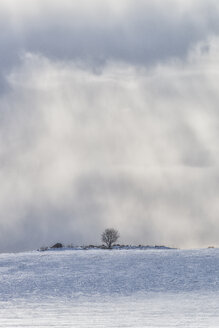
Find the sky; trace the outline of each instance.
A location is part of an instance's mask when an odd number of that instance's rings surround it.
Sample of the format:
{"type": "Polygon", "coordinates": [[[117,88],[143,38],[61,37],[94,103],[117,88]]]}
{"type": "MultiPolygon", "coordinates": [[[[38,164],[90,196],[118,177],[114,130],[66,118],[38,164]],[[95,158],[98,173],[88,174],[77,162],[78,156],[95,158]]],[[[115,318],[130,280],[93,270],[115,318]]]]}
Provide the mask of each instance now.
{"type": "Polygon", "coordinates": [[[120,243],[128,244],[163,245],[184,248],[219,246],[219,108],[219,3],[215,0],[150,0],[83,0],[79,1],[65,0],[7,0],[0,3],[0,252],[13,252],[36,249],[42,246],[49,246],[56,242],[78,245],[101,243],[101,234],[104,229],[112,227],[120,232],[120,243]]]}

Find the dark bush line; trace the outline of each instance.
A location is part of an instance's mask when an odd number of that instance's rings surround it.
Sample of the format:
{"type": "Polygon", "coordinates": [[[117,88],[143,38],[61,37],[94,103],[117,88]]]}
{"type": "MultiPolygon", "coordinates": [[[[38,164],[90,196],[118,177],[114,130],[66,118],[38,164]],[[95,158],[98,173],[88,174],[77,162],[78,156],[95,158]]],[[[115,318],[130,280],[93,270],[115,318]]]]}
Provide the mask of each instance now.
{"type": "MultiPolygon", "coordinates": [[[[59,249],[65,249],[80,250],[99,249],[109,249],[106,245],[88,245],[78,246],[71,244],[66,246],[60,243],[57,243],[50,247],[46,247],[44,246],[39,248],[38,251],[45,251],[59,249]]],[[[162,245],[157,245],[153,246],[149,245],[126,245],[114,244],[110,249],[115,249],[119,250],[126,249],[142,249],[140,250],[149,249],[175,249],[173,248],[162,245]]]]}

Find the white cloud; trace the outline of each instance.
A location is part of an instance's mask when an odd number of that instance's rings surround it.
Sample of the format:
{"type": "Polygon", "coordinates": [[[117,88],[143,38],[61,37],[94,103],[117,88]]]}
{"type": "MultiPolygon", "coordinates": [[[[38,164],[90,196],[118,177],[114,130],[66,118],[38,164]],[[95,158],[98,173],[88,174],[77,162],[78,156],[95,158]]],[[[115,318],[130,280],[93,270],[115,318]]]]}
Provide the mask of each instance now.
{"type": "Polygon", "coordinates": [[[1,174],[0,201],[1,233],[0,245],[2,250],[11,250],[37,247],[60,239],[65,242],[98,242],[100,233],[105,226],[114,226],[119,229],[123,242],[156,243],[164,243],[176,246],[200,246],[216,243],[217,219],[219,209],[217,204],[218,182],[218,113],[217,109],[218,97],[218,70],[217,55],[219,44],[218,38],[212,38],[206,43],[201,43],[190,52],[186,60],[169,61],[165,64],[159,64],[153,68],[137,67],[130,64],[113,61],[97,73],[80,61],[60,61],[29,53],[22,58],[21,64],[12,70],[7,78],[10,89],[2,95],[0,102],[0,160],[1,174]]]}

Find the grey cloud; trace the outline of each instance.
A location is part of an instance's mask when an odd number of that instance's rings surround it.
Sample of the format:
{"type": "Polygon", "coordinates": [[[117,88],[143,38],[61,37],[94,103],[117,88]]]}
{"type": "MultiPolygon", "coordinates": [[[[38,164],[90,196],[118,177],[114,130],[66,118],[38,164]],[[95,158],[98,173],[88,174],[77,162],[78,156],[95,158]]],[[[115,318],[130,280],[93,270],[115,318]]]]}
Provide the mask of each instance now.
{"type": "Polygon", "coordinates": [[[201,41],[205,40],[212,35],[217,35],[219,30],[218,17],[218,5],[216,1],[196,1],[189,5],[181,1],[154,1],[150,3],[146,1],[133,1],[129,0],[120,4],[114,1],[93,1],[92,6],[86,1],[82,1],[78,4],[74,4],[69,0],[62,1],[62,5],[57,1],[49,1],[35,0],[28,4],[25,0],[20,0],[19,4],[15,1],[0,5],[2,16],[0,40],[1,51],[0,62],[2,81],[4,76],[13,66],[18,64],[20,55],[24,52],[39,53],[47,57],[60,60],[71,60],[75,59],[83,61],[95,69],[104,65],[109,61],[120,61],[138,65],[150,66],[174,58],[185,58],[191,48],[201,41]]]}

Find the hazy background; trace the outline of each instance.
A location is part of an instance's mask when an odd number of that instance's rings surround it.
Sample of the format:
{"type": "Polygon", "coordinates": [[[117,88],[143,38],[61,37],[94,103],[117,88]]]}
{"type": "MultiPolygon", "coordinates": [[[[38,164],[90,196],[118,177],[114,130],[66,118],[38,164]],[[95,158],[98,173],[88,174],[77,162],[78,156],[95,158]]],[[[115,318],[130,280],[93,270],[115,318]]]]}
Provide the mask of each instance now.
{"type": "Polygon", "coordinates": [[[100,243],[100,234],[106,227],[113,227],[119,230],[121,243],[163,244],[178,247],[205,247],[209,245],[219,245],[219,108],[219,1],[148,0],[83,0],[79,2],[70,0],[7,0],[0,3],[0,251],[16,251],[33,249],[59,241],[76,244],[100,243]]]}

